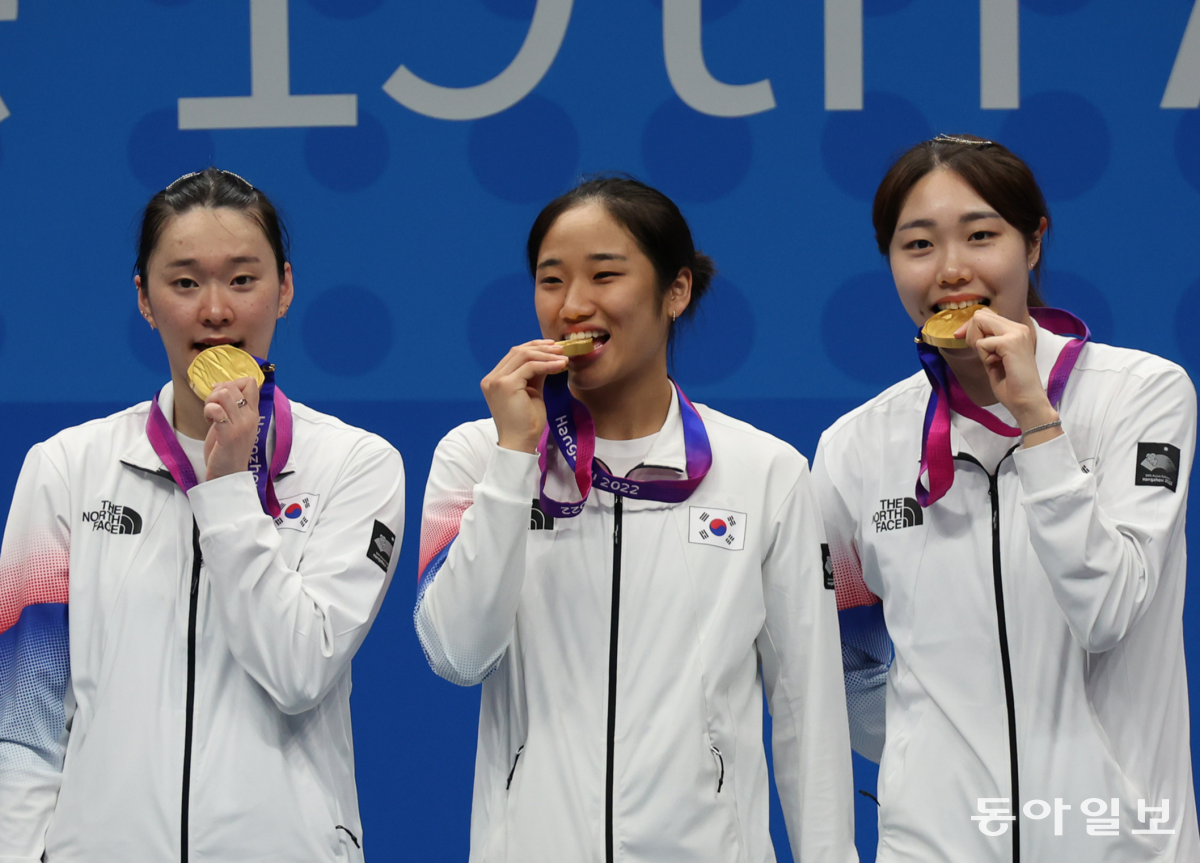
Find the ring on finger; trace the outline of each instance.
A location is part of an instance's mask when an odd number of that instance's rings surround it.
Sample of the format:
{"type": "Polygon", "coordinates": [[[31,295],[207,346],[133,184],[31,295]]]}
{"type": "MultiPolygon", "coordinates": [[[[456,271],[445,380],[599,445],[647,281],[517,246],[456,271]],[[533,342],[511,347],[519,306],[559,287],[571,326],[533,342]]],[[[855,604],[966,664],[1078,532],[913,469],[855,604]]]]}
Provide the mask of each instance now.
{"type": "Polygon", "coordinates": [[[242,398],[236,402],[236,406],[240,408],[246,406],[248,399],[242,398]]]}

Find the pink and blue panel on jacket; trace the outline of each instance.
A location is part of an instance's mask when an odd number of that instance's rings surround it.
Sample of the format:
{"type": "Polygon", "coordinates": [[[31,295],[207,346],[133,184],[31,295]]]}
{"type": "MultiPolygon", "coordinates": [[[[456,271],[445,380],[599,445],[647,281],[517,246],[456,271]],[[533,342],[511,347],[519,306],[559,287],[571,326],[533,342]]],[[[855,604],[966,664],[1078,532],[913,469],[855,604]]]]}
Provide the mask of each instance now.
{"type": "Polygon", "coordinates": [[[68,583],[69,561],[66,551],[13,555],[17,562],[0,566],[0,771],[17,767],[23,762],[39,760],[56,769],[61,768],[63,754],[62,739],[65,723],[64,699],[70,676],[68,629],[68,583]]]}

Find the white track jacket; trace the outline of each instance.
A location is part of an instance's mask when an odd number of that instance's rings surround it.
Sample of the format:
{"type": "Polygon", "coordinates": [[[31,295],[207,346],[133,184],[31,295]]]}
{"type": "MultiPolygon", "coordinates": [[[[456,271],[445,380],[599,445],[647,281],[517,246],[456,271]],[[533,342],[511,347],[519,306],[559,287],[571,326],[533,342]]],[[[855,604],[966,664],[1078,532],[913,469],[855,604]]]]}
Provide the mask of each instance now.
{"type": "MultiPolygon", "coordinates": [[[[177,487],[145,435],[149,402],[62,432],[31,449],[20,475],[0,553],[0,862],[133,863],[140,861],[354,861],[362,858],[349,709],[350,662],[378,610],[394,566],[395,546],[402,526],[404,484],[400,455],[384,440],[293,402],[292,454],[274,485],[284,511],[277,524],[263,512],[249,471],[197,485],[187,496],[177,487]]],[[[163,412],[172,417],[171,385],[159,394],[163,412]]]]}
{"type": "MultiPolygon", "coordinates": [[[[912,376],[839,420],[823,436],[813,465],[835,567],[854,748],[879,762],[879,861],[1024,861],[1028,863],[1183,863],[1200,859],[1191,766],[1182,620],[1186,571],[1185,514],[1196,432],[1196,391],[1181,368],[1154,355],[1091,343],[1083,347],[1058,407],[1065,435],[1026,450],[1013,443],[994,474],[978,462],[956,419],[951,433],[956,472],[948,494],[924,510],[913,499],[929,385],[923,373],[912,376]]],[[[1036,357],[1044,386],[1065,339],[1038,326],[1036,357]]]]}
{"type": "MultiPolygon", "coordinates": [[[[493,420],[465,424],[448,433],[435,452],[424,503],[417,632],[436,673],[462,686],[483,682],[472,817],[471,862],[596,861],[773,861],[768,825],[768,775],[763,743],[762,688],[772,711],[775,774],[796,861],[854,862],[851,762],[840,666],[834,592],[826,587],[822,564],[822,532],[806,461],[792,447],[745,424],[699,405],[713,451],[712,469],[687,501],[677,504],[632,500],[594,489],[579,517],[550,519],[535,507],[539,474],[536,456],[499,448],[493,420]],[[718,517],[731,526],[717,541],[703,526],[718,517]]],[[[686,467],[678,398],[644,463],[675,479],[686,467]]],[[[572,477],[555,449],[548,489],[558,501],[579,499],[572,477]]]]}

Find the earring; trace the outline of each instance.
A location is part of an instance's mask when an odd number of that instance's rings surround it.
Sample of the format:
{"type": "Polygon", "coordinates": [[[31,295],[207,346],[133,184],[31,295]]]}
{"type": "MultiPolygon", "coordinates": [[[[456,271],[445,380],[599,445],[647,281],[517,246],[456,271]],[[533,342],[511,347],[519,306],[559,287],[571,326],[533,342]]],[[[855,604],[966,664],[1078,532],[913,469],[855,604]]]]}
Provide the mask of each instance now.
{"type": "Polygon", "coordinates": [[[676,321],[676,313],[673,309],[672,312],[672,323],[673,325],[676,321]]]}

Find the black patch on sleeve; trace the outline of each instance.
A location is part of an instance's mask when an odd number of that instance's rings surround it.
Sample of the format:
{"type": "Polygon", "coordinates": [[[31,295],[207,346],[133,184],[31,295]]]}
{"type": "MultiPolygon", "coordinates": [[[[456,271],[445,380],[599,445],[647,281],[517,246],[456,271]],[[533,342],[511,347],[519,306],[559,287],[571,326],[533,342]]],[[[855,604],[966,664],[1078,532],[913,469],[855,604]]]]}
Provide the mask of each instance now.
{"type": "Polygon", "coordinates": [[[382,570],[387,571],[395,545],[396,534],[380,521],[375,520],[371,538],[366,554],[368,558],[379,566],[382,570]]]}
{"type": "Polygon", "coordinates": [[[833,590],[835,586],[832,560],[830,548],[827,543],[821,543],[822,564],[824,585],[825,589],[833,590]]]}
{"type": "Polygon", "coordinates": [[[1135,478],[1135,484],[1141,486],[1150,486],[1165,487],[1174,493],[1177,485],[1181,459],[1179,447],[1166,443],[1138,442],[1135,478]]]}

